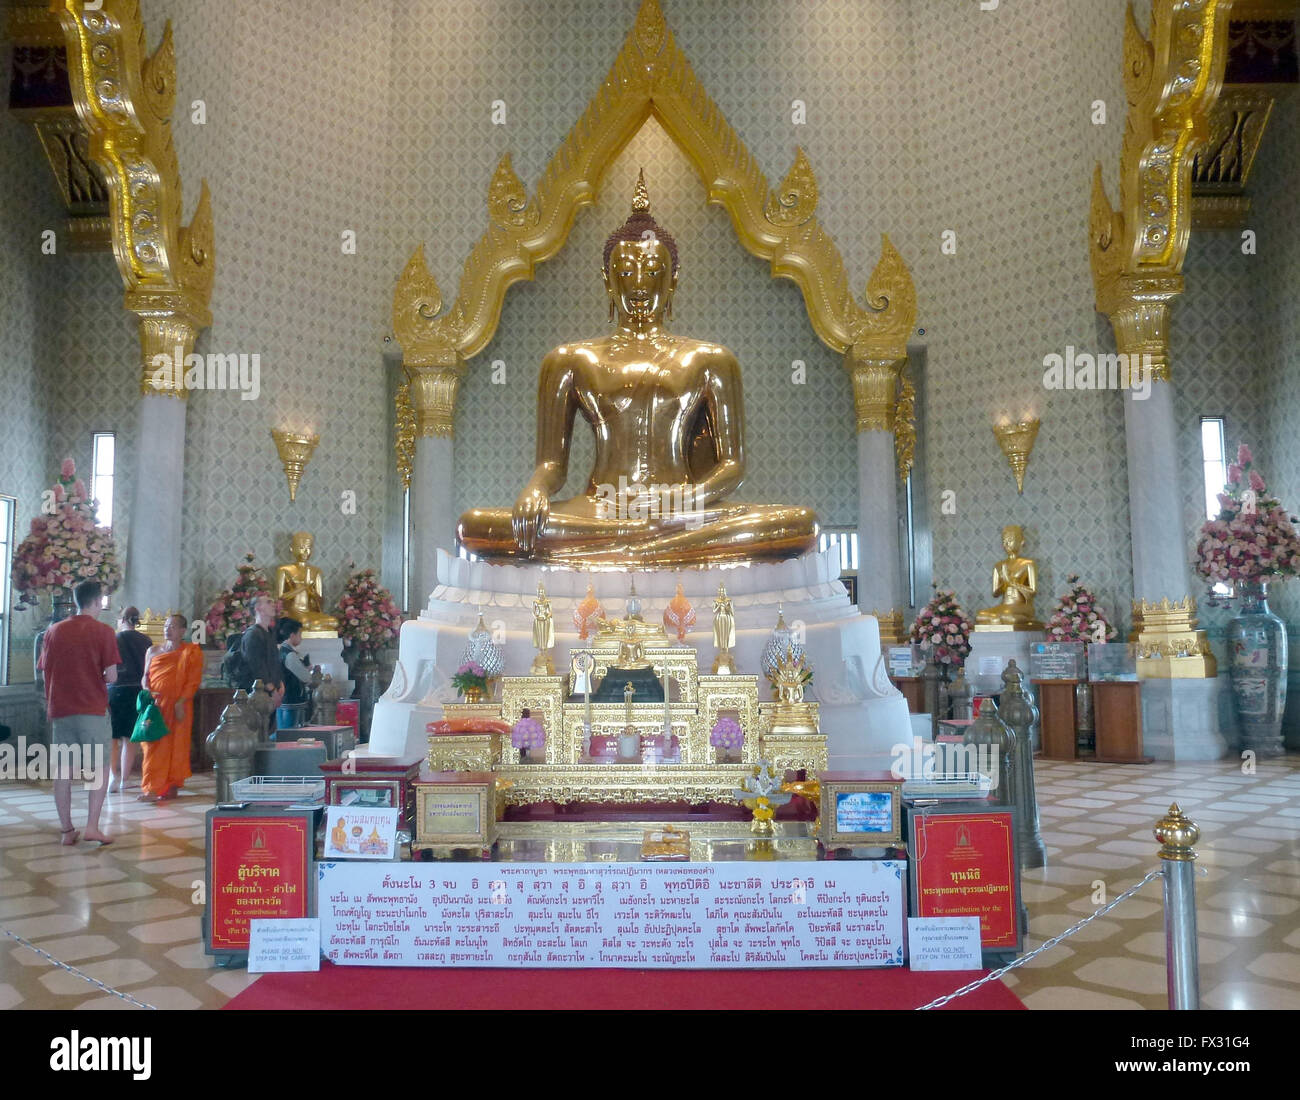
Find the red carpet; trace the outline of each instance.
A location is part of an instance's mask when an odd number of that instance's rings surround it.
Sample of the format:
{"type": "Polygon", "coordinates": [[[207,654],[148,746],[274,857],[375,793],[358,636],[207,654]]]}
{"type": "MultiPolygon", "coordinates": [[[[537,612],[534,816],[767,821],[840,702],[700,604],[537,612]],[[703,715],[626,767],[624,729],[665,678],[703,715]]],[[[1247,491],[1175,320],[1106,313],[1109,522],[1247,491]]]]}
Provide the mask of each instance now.
{"type": "MultiPolygon", "coordinates": [[[[355,1009],[362,1010],[494,1009],[671,1010],[732,1009],[913,1009],[968,983],[976,976],[970,972],[914,972],[901,968],[867,970],[697,971],[440,969],[338,967],[324,960],[318,973],[266,974],[225,1006],[237,1010],[355,1009]]],[[[1023,1009],[1021,1001],[999,981],[992,981],[946,1006],[969,1011],[1023,1009]]]]}

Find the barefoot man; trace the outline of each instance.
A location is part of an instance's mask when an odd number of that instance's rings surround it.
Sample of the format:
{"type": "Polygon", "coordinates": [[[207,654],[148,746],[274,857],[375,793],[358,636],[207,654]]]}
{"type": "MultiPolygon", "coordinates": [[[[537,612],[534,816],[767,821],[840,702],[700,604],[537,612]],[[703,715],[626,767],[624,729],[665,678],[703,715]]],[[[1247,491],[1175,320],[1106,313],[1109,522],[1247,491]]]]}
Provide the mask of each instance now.
{"type": "MultiPolygon", "coordinates": [[[[79,747],[83,775],[94,784],[88,788],[88,814],[84,838],[107,846],[113,839],[99,830],[99,817],[106,793],[107,777],[104,766],[111,743],[111,728],[107,714],[108,704],[107,685],[115,681],[121,658],[113,629],[95,618],[103,594],[100,583],[87,580],[78,584],[73,591],[77,614],[50,627],[45,633],[38,666],[44,671],[47,714],[51,722],[51,749],[79,747]]],[[[79,835],[71,821],[71,770],[57,765],[53,779],[54,795],[64,846],[76,845],[79,835]]],[[[75,754],[51,752],[51,759],[68,762],[75,754]]]]}

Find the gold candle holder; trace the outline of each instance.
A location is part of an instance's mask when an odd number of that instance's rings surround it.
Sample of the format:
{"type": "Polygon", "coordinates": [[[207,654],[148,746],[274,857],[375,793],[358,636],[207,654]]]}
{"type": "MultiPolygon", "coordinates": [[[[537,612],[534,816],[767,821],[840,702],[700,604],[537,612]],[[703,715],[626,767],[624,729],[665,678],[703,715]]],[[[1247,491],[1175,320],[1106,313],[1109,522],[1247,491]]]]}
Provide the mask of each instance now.
{"type": "Polygon", "coordinates": [[[291,502],[296,500],[296,492],[302,476],[319,442],[318,435],[300,435],[285,429],[271,429],[289,488],[291,502]]]}
{"type": "Polygon", "coordinates": [[[999,424],[994,425],[993,432],[1004,455],[1010,464],[1016,480],[1018,493],[1023,493],[1024,478],[1028,463],[1040,426],[1040,419],[1032,418],[1013,423],[999,424]]]}

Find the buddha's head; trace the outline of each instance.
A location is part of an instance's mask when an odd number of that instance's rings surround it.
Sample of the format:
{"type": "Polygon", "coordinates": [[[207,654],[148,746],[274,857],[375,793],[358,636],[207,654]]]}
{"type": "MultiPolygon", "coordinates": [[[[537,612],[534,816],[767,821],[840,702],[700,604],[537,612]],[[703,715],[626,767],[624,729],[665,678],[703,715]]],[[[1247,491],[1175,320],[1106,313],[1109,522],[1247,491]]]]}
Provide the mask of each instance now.
{"type": "Polygon", "coordinates": [[[1024,544],[1024,536],[1022,528],[1018,525],[1006,525],[1002,531],[1002,545],[1009,556],[1017,555],[1024,544]]]}
{"type": "Polygon", "coordinates": [[[643,172],[638,179],[630,218],[608,238],[604,251],[603,275],[610,303],[611,320],[638,329],[660,324],[671,315],[671,300],[676,287],[679,264],[676,242],[651,216],[643,172]]]}
{"type": "Polygon", "coordinates": [[[312,533],[301,531],[294,533],[291,537],[291,552],[295,560],[299,562],[306,562],[312,554],[314,541],[312,533]]]}

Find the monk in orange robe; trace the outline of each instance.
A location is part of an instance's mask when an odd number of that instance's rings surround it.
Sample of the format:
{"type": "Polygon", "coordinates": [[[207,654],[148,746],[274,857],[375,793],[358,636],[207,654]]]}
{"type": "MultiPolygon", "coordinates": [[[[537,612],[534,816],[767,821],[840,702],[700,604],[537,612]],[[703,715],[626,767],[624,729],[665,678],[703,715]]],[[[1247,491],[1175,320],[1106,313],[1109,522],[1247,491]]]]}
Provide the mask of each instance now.
{"type": "Polygon", "coordinates": [[[187,623],[183,616],[173,615],[166,620],[164,645],[150,647],[146,655],[143,683],[152,694],[169,730],[168,735],[157,741],[144,744],[141,801],[154,802],[178,797],[180,787],[191,776],[190,761],[193,698],[201,683],[204,664],[203,652],[199,646],[184,641],[187,623]]]}

